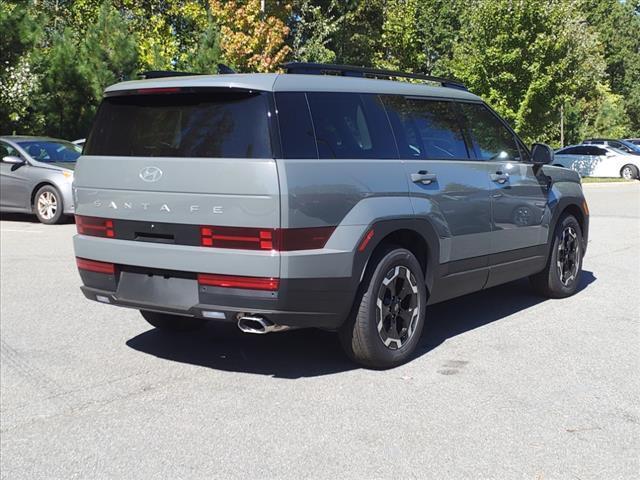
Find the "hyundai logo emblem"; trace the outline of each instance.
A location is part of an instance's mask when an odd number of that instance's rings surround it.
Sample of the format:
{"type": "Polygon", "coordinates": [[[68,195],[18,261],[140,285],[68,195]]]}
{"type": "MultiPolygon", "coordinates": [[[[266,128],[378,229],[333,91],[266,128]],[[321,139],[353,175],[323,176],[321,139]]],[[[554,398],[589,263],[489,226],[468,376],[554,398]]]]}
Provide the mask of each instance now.
{"type": "Polygon", "coordinates": [[[140,171],[139,176],[142,180],[149,183],[158,181],[162,177],[163,173],[162,170],[157,167],[153,166],[149,166],[144,168],[140,171]]]}

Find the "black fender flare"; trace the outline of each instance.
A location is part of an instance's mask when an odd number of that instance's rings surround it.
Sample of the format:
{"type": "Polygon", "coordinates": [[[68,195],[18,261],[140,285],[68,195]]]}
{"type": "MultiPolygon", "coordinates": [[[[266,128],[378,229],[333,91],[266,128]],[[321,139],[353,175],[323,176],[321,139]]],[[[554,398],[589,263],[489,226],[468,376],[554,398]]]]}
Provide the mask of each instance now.
{"type": "Polygon", "coordinates": [[[440,240],[433,225],[426,219],[412,218],[405,218],[387,219],[375,221],[367,227],[355,247],[355,253],[353,261],[353,278],[356,283],[356,290],[361,282],[374,250],[391,234],[401,230],[408,230],[416,233],[425,241],[426,249],[425,281],[428,292],[431,292],[438,269],[440,254],[440,240]],[[359,247],[373,228],[373,236],[363,251],[359,251],[359,247]]]}

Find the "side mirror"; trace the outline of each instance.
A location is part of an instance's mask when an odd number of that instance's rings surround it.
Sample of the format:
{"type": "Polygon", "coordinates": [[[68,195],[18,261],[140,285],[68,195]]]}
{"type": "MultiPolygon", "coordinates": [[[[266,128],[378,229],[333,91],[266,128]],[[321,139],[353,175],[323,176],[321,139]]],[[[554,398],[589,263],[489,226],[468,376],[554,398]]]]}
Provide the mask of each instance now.
{"type": "Polygon", "coordinates": [[[549,146],[545,144],[540,143],[536,143],[532,145],[531,162],[535,165],[541,165],[552,164],[554,160],[554,153],[553,149],[549,146]]]}
{"type": "Polygon", "coordinates": [[[21,158],[17,156],[9,155],[11,156],[6,156],[2,158],[2,162],[10,164],[13,164],[20,165],[25,163],[25,161],[21,158]]]}

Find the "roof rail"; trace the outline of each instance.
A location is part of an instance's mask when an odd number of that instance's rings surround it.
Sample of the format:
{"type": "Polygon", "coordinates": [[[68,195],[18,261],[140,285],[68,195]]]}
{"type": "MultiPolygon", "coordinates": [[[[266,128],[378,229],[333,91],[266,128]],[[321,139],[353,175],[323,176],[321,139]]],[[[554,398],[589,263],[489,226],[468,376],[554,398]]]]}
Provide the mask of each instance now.
{"type": "MultiPolygon", "coordinates": [[[[205,75],[204,73],[192,72],[171,71],[159,70],[155,70],[153,71],[149,71],[143,72],[139,75],[141,79],[152,79],[169,77],[184,76],[205,75]]],[[[221,63],[217,64],[218,74],[232,74],[236,72],[229,67],[221,63]]]]}
{"type": "Polygon", "coordinates": [[[304,74],[327,75],[359,77],[378,79],[393,80],[399,78],[406,78],[438,83],[443,87],[454,88],[464,90],[468,90],[464,84],[458,81],[434,76],[388,70],[346,65],[316,63],[294,62],[290,62],[282,65],[288,74],[304,74]]]}

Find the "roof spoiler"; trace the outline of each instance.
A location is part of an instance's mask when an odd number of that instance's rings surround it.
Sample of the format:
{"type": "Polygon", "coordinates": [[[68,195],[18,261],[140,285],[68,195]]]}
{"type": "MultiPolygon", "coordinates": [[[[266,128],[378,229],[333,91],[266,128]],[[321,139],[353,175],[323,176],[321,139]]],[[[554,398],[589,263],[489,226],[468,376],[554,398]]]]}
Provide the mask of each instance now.
{"type": "MultiPolygon", "coordinates": [[[[154,79],[170,77],[189,76],[201,75],[205,75],[204,73],[194,72],[171,71],[163,70],[153,70],[151,71],[142,72],[139,76],[142,79],[154,79]]],[[[220,63],[217,66],[218,70],[218,74],[231,74],[236,73],[235,71],[226,65],[220,63]]]]}

